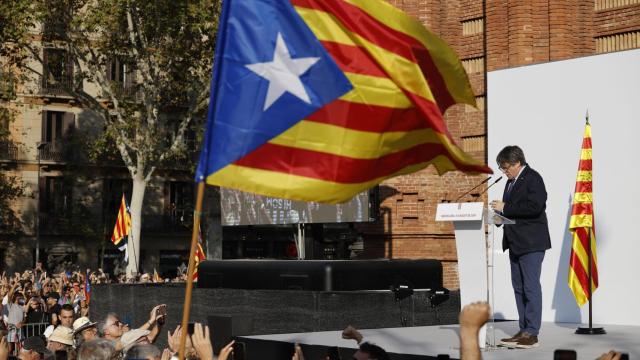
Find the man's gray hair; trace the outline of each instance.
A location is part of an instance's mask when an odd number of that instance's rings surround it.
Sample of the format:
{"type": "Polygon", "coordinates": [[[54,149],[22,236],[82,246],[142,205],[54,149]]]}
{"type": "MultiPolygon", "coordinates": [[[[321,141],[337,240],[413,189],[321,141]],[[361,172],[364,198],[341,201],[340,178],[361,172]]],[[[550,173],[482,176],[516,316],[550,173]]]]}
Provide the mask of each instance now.
{"type": "Polygon", "coordinates": [[[98,334],[100,337],[104,337],[104,334],[107,327],[109,317],[119,318],[117,314],[113,312],[110,312],[105,316],[103,320],[99,321],[97,325],[98,334]]]}
{"type": "Polygon", "coordinates": [[[113,342],[109,340],[105,339],[96,339],[90,341],[84,342],[81,346],[78,351],[77,358],[79,360],[108,360],[112,357],[115,352],[115,346],[113,342]]]}
{"type": "Polygon", "coordinates": [[[128,350],[125,356],[125,360],[142,359],[160,358],[162,354],[160,350],[154,345],[150,344],[140,344],[132,347],[128,350]]]}

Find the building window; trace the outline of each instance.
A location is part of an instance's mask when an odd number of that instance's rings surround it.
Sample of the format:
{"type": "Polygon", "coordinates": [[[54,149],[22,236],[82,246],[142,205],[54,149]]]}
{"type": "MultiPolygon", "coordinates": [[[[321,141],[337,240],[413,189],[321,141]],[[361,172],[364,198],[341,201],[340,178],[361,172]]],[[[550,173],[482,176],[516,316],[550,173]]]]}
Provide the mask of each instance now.
{"type": "Polygon", "coordinates": [[[63,146],[67,137],[71,135],[75,126],[75,114],[67,112],[43,110],[42,115],[42,132],[41,141],[42,145],[38,148],[40,160],[63,161],[63,146]]]}
{"type": "Polygon", "coordinates": [[[168,193],[166,196],[168,214],[173,224],[187,224],[191,223],[194,209],[193,205],[194,187],[194,182],[186,182],[174,181],[168,183],[168,193]]]}
{"type": "Polygon", "coordinates": [[[43,54],[43,70],[42,89],[43,93],[52,94],[64,94],[67,90],[72,88],[73,74],[73,62],[65,49],[53,48],[45,48],[43,54]]]}
{"type": "Polygon", "coordinates": [[[46,17],[43,23],[43,39],[46,41],[60,39],[64,38],[68,30],[68,25],[71,18],[71,8],[66,1],[56,1],[48,0],[44,2],[47,9],[48,9],[46,17]]]}
{"type": "Polygon", "coordinates": [[[69,215],[71,212],[71,189],[65,183],[64,179],[61,177],[44,177],[44,191],[43,202],[41,211],[50,215],[53,215],[57,217],[69,215]]]}
{"type": "Polygon", "coordinates": [[[131,65],[119,58],[114,58],[107,63],[106,74],[107,80],[114,84],[118,90],[123,92],[124,95],[131,96],[135,95],[134,86],[134,81],[135,73],[132,69],[131,65]]]}

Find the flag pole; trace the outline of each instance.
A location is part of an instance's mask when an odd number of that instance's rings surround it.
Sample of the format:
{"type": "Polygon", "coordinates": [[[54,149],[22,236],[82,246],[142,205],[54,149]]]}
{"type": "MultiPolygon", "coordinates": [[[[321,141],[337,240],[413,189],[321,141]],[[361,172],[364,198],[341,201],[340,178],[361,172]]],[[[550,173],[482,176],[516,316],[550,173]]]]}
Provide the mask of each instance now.
{"type": "Polygon", "coordinates": [[[197,189],[196,204],[195,208],[193,226],[192,236],[188,269],[188,274],[186,283],[185,298],[183,309],[183,315],[181,325],[181,333],[178,359],[181,360],[185,359],[185,347],[187,332],[187,327],[190,315],[190,311],[193,283],[193,276],[195,264],[195,254],[198,238],[198,232],[200,221],[205,184],[205,181],[199,181],[197,189]]]}
{"type": "MultiPolygon", "coordinates": [[[[588,228],[588,243],[587,247],[588,263],[587,269],[588,277],[588,308],[589,324],[588,328],[580,327],[576,330],[575,334],[582,334],[593,335],[606,334],[606,331],[601,327],[594,328],[592,321],[592,261],[593,257],[592,252],[592,236],[593,228],[594,224],[592,222],[592,226],[588,228]]],[[[585,117],[586,121],[586,125],[589,125],[589,119],[588,108],[585,117]]],[[[593,213],[592,218],[593,220],[593,213]]]]}

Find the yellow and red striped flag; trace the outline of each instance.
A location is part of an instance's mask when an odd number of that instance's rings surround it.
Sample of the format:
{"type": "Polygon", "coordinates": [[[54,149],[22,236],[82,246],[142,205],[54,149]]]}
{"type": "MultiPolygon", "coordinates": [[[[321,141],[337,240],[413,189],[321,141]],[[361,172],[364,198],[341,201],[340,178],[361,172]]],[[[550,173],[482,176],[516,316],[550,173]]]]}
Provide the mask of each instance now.
{"type": "Polygon", "coordinates": [[[455,53],[444,41],[425,29],[420,22],[382,0],[295,0],[279,2],[262,0],[244,6],[242,1],[228,1],[221,20],[212,83],[212,98],[205,140],[195,180],[265,195],[300,200],[333,203],[342,202],[388,178],[417,171],[433,164],[439,174],[454,170],[472,173],[492,173],[488,167],[465,153],[454,141],[443,120],[444,110],[457,103],[475,104],[475,98],[465,71],[455,53]]]}
{"type": "Polygon", "coordinates": [[[202,241],[201,230],[199,226],[198,231],[198,241],[195,253],[194,260],[194,264],[193,281],[197,283],[198,277],[198,270],[200,262],[204,261],[206,258],[206,256],[202,247],[202,241]]]}
{"type": "Polygon", "coordinates": [[[592,278],[591,291],[595,291],[598,286],[598,279],[595,229],[593,203],[592,172],[592,151],[591,128],[588,121],[585,128],[572,208],[569,230],[572,234],[572,245],[569,268],[568,284],[573,293],[578,305],[581,306],[590,301],[588,283],[588,267],[589,259],[588,252],[589,240],[591,244],[591,274],[592,278]]]}
{"type": "Polygon", "coordinates": [[[111,239],[112,243],[117,246],[120,246],[120,243],[130,234],[131,228],[131,219],[126,202],[124,193],[123,194],[117,217],[116,222],[113,233],[111,239]]]}

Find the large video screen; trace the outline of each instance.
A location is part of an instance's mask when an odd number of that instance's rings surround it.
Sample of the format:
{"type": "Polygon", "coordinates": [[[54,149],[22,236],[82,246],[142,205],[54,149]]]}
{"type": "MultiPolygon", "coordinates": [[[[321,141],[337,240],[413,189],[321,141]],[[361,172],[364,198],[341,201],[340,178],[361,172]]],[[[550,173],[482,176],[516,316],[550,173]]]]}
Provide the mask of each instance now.
{"type": "Polygon", "coordinates": [[[340,204],[332,205],[309,202],[295,201],[258,195],[227,188],[221,188],[222,226],[294,224],[299,223],[331,223],[354,222],[365,222],[370,220],[369,202],[370,198],[368,191],[360,193],[347,202],[340,204]]]}

